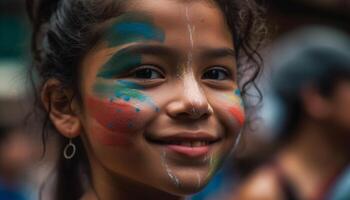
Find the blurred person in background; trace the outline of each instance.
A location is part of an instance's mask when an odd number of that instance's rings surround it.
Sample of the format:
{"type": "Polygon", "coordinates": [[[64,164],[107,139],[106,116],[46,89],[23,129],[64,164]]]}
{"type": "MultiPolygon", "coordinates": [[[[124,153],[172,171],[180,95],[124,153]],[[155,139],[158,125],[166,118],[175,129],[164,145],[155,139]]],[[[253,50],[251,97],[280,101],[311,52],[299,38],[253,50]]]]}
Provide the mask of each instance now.
{"type": "Polygon", "coordinates": [[[274,50],[272,65],[276,71],[272,77],[271,86],[275,107],[280,104],[280,108],[275,108],[278,112],[275,119],[275,129],[277,136],[278,147],[276,152],[269,161],[255,171],[236,191],[232,198],[242,200],[249,199],[264,199],[271,200],[275,199],[282,200],[305,199],[309,200],[324,199],[332,199],[337,191],[347,192],[343,189],[332,189],[337,180],[342,180],[341,176],[349,162],[350,156],[349,152],[350,142],[350,39],[344,34],[331,29],[319,28],[309,28],[290,34],[279,48],[274,50]]]}
{"type": "Polygon", "coordinates": [[[33,192],[30,187],[26,181],[27,174],[26,173],[29,168],[32,158],[33,149],[31,145],[30,140],[27,134],[26,136],[22,129],[15,126],[12,127],[4,125],[0,125],[0,200],[27,200],[32,199],[33,192]]]}
{"type": "Polygon", "coordinates": [[[25,98],[25,88],[24,81],[20,77],[23,73],[20,66],[9,62],[5,62],[0,59],[0,141],[0,200],[34,200],[36,192],[35,186],[31,172],[33,165],[38,158],[39,150],[35,144],[31,134],[23,122],[27,112],[27,108],[28,98],[25,98]]]}
{"type": "Polygon", "coordinates": [[[23,67],[18,63],[7,61],[0,59],[0,200],[36,200],[38,191],[43,181],[47,181],[47,177],[53,168],[52,164],[55,159],[55,143],[53,138],[47,138],[49,143],[46,149],[47,157],[41,159],[43,147],[40,143],[41,133],[38,125],[32,115],[29,115],[29,109],[33,111],[30,106],[32,101],[26,90],[26,80],[22,77],[26,75],[23,67]]]}

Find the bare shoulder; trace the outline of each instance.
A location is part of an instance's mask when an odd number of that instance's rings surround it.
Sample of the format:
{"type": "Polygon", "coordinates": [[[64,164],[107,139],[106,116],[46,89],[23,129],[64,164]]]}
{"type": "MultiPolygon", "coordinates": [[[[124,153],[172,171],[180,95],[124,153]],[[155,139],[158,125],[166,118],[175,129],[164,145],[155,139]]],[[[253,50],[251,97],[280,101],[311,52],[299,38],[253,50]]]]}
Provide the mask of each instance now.
{"type": "Polygon", "coordinates": [[[234,200],[278,200],[283,199],[280,188],[277,174],[272,168],[266,167],[262,167],[264,168],[259,169],[254,173],[245,181],[238,187],[235,193],[234,200]]]}

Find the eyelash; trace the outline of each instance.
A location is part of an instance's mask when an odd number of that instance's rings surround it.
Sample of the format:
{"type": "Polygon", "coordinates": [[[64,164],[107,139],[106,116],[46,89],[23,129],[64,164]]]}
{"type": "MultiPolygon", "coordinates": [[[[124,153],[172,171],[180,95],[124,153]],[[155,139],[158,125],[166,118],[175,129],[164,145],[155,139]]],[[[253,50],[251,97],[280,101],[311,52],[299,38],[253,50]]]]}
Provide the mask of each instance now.
{"type": "MultiPolygon", "coordinates": [[[[164,73],[162,70],[160,70],[158,66],[151,64],[144,64],[131,71],[129,74],[130,77],[138,79],[152,80],[153,79],[163,79],[165,78],[164,73]],[[147,78],[137,77],[138,73],[144,72],[146,70],[151,70],[148,72],[156,72],[159,77],[153,78],[152,79],[152,74],[150,78],[147,78]]],[[[138,74],[141,75],[143,74],[138,74]]]]}
{"type": "Polygon", "coordinates": [[[212,67],[205,70],[203,74],[202,79],[209,80],[213,80],[222,81],[232,79],[234,78],[232,78],[232,74],[229,70],[222,66],[214,66],[216,67],[212,67]],[[205,78],[206,73],[210,72],[212,70],[217,70],[222,73],[223,73],[225,77],[220,79],[221,78],[217,79],[213,78],[214,79],[210,78],[205,78]]]}
{"type": "MultiPolygon", "coordinates": [[[[161,68],[156,65],[150,64],[144,64],[131,71],[128,75],[130,77],[137,79],[149,80],[160,79],[164,79],[165,77],[163,70],[159,69],[161,68]],[[150,70],[148,73],[152,73],[156,72],[158,77],[153,77],[152,79],[153,74],[151,74],[151,77],[137,77],[138,73],[144,72],[145,70],[150,70]]],[[[205,70],[202,76],[202,79],[207,80],[222,81],[232,79],[232,73],[224,67],[222,66],[214,66],[216,67],[212,67],[205,70]],[[206,73],[210,72],[212,70],[217,70],[219,71],[217,73],[225,74],[223,78],[214,78],[206,77],[206,73]]],[[[138,74],[141,75],[147,75],[147,74],[147,72],[145,72],[146,74],[138,74]]],[[[211,74],[213,75],[217,75],[219,74],[211,74]]]]}

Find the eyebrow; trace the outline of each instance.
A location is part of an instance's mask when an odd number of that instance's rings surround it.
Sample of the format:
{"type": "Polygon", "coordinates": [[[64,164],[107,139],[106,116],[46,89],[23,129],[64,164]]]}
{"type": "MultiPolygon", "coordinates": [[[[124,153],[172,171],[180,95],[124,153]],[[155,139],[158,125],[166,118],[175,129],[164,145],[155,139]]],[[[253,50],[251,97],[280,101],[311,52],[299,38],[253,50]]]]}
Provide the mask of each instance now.
{"type": "Polygon", "coordinates": [[[155,44],[136,44],[138,45],[133,45],[122,49],[119,51],[122,51],[126,53],[137,55],[154,55],[166,57],[172,60],[175,60],[180,57],[179,53],[176,49],[169,47],[161,45],[155,44]]]}
{"type": "MultiPolygon", "coordinates": [[[[138,44],[136,45],[132,45],[121,50],[125,52],[126,53],[135,54],[150,55],[154,55],[167,57],[173,59],[171,60],[176,60],[181,57],[180,52],[174,48],[168,47],[163,45],[153,44],[138,44]]],[[[200,58],[211,59],[219,58],[230,57],[236,58],[236,52],[234,49],[230,48],[217,48],[205,47],[203,48],[199,48],[201,49],[199,55],[200,58]]]]}
{"type": "Polygon", "coordinates": [[[202,50],[200,54],[200,58],[209,59],[215,59],[220,58],[231,57],[235,59],[236,59],[236,53],[234,49],[230,48],[204,48],[204,50],[202,50]]]}

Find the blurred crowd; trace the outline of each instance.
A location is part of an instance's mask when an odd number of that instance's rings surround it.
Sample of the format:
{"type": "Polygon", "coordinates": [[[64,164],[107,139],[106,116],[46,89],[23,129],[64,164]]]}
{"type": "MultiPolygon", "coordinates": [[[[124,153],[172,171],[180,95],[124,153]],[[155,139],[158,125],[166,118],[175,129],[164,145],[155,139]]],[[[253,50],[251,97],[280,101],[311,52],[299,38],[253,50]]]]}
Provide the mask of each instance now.
{"type": "MultiPolygon", "coordinates": [[[[261,50],[264,60],[264,71],[259,80],[259,87],[263,95],[263,99],[256,108],[257,113],[252,122],[244,131],[242,138],[231,159],[214,178],[204,191],[192,197],[193,200],[210,200],[214,199],[233,200],[281,200],[319,200],[323,199],[338,200],[350,200],[350,34],[350,0],[298,0],[268,1],[258,1],[266,7],[266,19],[270,37],[265,47],[261,50]]],[[[28,84],[26,67],[30,65],[29,54],[29,25],[25,15],[23,1],[1,0],[0,6],[0,200],[22,200],[37,199],[38,191],[42,190],[41,183],[50,180],[50,174],[55,158],[50,157],[54,144],[49,144],[44,158],[41,140],[41,126],[31,122],[31,117],[33,101],[29,94],[31,89],[28,84]]]]}

